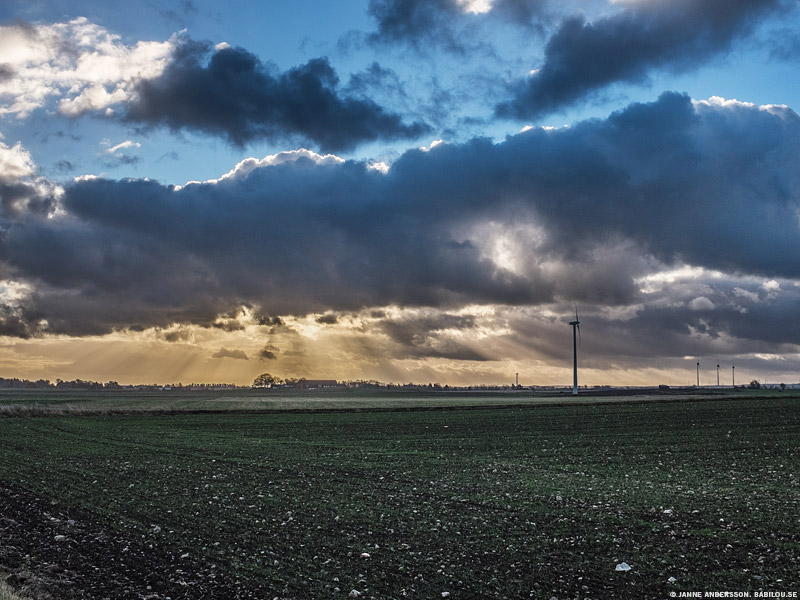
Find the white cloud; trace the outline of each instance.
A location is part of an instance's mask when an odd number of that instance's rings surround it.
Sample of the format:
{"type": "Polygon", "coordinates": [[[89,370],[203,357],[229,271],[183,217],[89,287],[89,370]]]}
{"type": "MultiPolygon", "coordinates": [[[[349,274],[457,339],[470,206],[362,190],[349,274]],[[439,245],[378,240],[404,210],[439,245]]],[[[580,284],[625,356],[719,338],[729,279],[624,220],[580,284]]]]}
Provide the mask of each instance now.
{"type": "Polygon", "coordinates": [[[431,142],[430,146],[426,147],[427,146],[421,146],[419,149],[425,152],[427,152],[440,145],[445,143],[442,139],[438,139],[431,142]]]}
{"type": "Polygon", "coordinates": [[[493,0],[457,0],[457,2],[461,8],[465,13],[480,14],[489,12],[492,8],[493,0]]]}
{"type": "MultiPolygon", "coordinates": [[[[332,154],[322,155],[304,148],[296,149],[266,156],[260,159],[249,157],[237,163],[235,167],[218,178],[201,181],[188,181],[185,185],[196,184],[217,184],[224,180],[236,180],[244,177],[257,168],[272,166],[285,163],[294,162],[302,158],[308,159],[319,165],[341,163],[346,162],[342,158],[332,154]]],[[[186,186],[175,186],[176,190],[186,186]]]]}
{"type": "Polygon", "coordinates": [[[0,182],[15,182],[34,175],[36,170],[35,164],[29,152],[23,148],[21,142],[18,142],[11,147],[0,141],[0,182]]]}
{"type": "MultiPolygon", "coordinates": [[[[140,148],[142,143],[126,140],[116,145],[108,148],[105,151],[109,154],[113,154],[123,149],[132,148],[140,148]]],[[[104,142],[109,143],[106,139],[104,142]]]]}
{"type": "Polygon", "coordinates": [[[0,27],[0,53],[4,67],[12,74],[0,82],[0,115],[14,115],[22,119],[54,97],[58,99],[57,108],[63,114],[75,116],[87,111],[106,109],[130,98],[136,81],[156,77],[161,74],[168,63],[177,42],[175,37],[163,42],[141,41],[131,46],[125,45],[118,36],[90,22],[83,16],[68,22],[42,25],[14,24],[0,27]]]}
{"type": "Polygon", "coordinates": [[[693,299],[688,305],[690,309],[696,311],[711,310],[715,309],[714,303],[706,297],[702,296],[693,299]]]}
{"type": "Polygon", "coordinates": [[[99,176],[92,174],[82,174],[84,175],[77,176],[73,178],[74,183],[75,182],[88,181],[99,179],[99,176]]]}
{"type": "Polygon", "coordinates": [[[519,276],[535,273],[538,269],[552,268],[555,272],[564,267],[562,263],[557,264],[543,257],[542,247],[547,243],[547,233],[545,228],[525,218],[516,221],[512,218],[477,222],[457,234],[465,240],[471,240],[480,250],[483,257],[489,260],[498,268],[519,276]]]}
{"type": "Polygon", "coordinates": [[[684,265],[676,268],[660,270],[637,279],[635,282],[639,287],[642,293],[656,293],[677,282],[687,281],[696,281],[701,279],[707,271],[701,267],[697,267],[684,265]]]}
{"type": "Polygon", "coordinates": [[[9,214],[24,208],[32,198],[52,199],[52,204],[48,203],[48,210],[58,210],[57,202],[63,194],[63,188],[38,175],[36,165],[30,154],[18,140],[12,147],[0,141],[0,184],[20,186],[20,188],[13,196],[13,200],[3,197],[3,211],[9,214]]]}
{"type": "Polygon", "coordinates": [[[733,290],[734,295],[745,298],[752,302],[759,302],[760,300],[759,296],[757,293],[744,289],[740,287],[735,287],[733,290]]]}
{"type": "Polygon", "coordinates": [[[32,286],[28,283],[11,280],[2,280],[0,283],[0,302],[6,305],[11,305],[18,304],[26,298],[31,292],[32,286]]]}
{"type": "Polygon", "coordinates": [[[736,99],[728,99],[718,96],[712,96],[707,100],[691,100],[696,109],[716,108],[717,109],[722,108],[731,110],[740,109],[756,109],[784,118],[797,118],[797,113],[787,105],[783,104],[772,104],[758,105],[752,102],[740,101],[736,99]]]}
{"type": "Polygon", "coordinates": [[[536,129],[544,131],[557,131],[560,129],[566,129],[570,126],[567,124],[565,124],[560,127],[553,126],[547,125],[542,126],[526,125],[520,129],[520,133],[523,133],[532,130],[536,129]]]}
{"type": "Polygon", "coordinates": [[[387,174],[390,169],[390,165],[385,162],[381,161],[372,161],[367,164],[367,168],[381,172],[383,174],[387,174]]]}
{"type": "Polygon", "coordinates": [[[113,92],[109,93],[103,85],[93,85],[88,87],[77,96],[73,98],[64,98],[58,102],[58,111],[67,116],[75,117],[91,110],[109,109],[112,105],[125,101],[128,97],[128,93],[121,86],[116,88],[113,92]]]}
{"type": "Polygon", "coordinates": [[[767,361],[783,361],[787,358],[783,355],[772,353],[756,353],[752,354],[753,359],[754,358],[767,361]]]}
{"type": "Polygon", "coordinates": [[[630,321],[639,317],[639,313],[645,310],[645,305],[640,303],[636,304],[616,306],[601,306],[599,311],[603,318],[609,321],[630,321]]]}

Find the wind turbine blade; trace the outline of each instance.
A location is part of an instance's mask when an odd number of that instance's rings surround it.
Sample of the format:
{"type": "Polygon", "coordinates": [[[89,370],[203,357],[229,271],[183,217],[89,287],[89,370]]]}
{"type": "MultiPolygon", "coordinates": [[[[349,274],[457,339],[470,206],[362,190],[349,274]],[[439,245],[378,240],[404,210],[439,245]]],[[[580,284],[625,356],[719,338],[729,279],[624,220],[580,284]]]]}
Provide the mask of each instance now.
{"type": "MultiPolygon", "coordinates": [[[[577,328],[578,338],[578,342],[579,346],[582,346],[580,330],[580,326],[578,323],[577,328]]],[[[577,321],[577,317],[576,315],[576,319],[577,321]]]]}

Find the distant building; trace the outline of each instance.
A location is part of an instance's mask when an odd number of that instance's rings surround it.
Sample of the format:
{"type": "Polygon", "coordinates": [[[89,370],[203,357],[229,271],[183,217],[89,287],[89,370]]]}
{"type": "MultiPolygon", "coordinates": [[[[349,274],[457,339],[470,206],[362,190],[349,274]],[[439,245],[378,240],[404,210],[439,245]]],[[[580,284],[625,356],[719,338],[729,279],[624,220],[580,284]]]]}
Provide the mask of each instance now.
{"type": "Polygon", "coordinates": [[[301,389],[335,388],[342,388],[346,386],[334,380],[320,379],[300,379],[297,383],[297,387],[301,389]]]}

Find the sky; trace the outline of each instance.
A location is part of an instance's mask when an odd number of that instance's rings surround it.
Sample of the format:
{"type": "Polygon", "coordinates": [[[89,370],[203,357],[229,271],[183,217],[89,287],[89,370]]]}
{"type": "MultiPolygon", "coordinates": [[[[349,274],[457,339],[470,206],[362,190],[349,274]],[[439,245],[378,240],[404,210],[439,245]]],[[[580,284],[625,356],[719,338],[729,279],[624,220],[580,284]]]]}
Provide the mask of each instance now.
{"type": "Polygon", "coordinates": [[[581,324],[579,383],[589,385],[695,384],[698,361],[701,385],[732,382],[800,382],[800,31],[799,0],[551,0],[177,1],[5,0],[0,6],[0,376],[133,383],[250,382],[263,371],[281,377],[477,385],[511,384],[572,385],[572,327],[577,309],[581,324]]]}

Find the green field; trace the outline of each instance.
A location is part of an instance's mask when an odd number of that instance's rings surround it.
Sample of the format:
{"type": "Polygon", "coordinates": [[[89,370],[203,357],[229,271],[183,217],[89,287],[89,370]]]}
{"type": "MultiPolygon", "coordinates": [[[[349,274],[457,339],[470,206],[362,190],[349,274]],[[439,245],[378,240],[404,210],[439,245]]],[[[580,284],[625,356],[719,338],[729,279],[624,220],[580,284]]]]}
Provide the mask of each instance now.
{"type": "MultiPolygon", "coordinates": [[[[463,407],[526,406],[546,404],[584,404],[613,403],[630,400],[634,392],[621,390],[614,393],[572,396],[570,389],[558,392],[500,391],[489,390],[412,392],[385,389],[375,390],[350,389],[342,390],[297,390],[287,389],[265,390],[243,388],[221,391],[184,389],[179,391],[103,390],[92,391],[51,389],[14,390],[0,388],[0,415],[61,414],[202,411],[270,411],[381,410],[411,408],[442,408],[463,407]]],[[[638,402],[671,400],[675,401],[716,398],[784,398],[790,393],[777,390],[723,389],[705,388],[691,391],[672,390],[666,393],[639,393],[634,397],[638,402]]]]}
{"type": "MultiPolygon", "coordinates": [[[[59,598],[346,598],[355,589],[361,598],[668,598],[671,591],[800,591],[800,452],[800,399],[785,393],[766,397],[610,401],[548,404],[547,400],[491,396],[451,401],[401,398],[323,397],[303,405],[301,396],[265,408],[312,406],[326,412],[257,412],[62,414],[0,417],[0,503],[4,529],[0,541],[0,570],[24,574],[13,581],[35,591],[50,586],[59,598]],[[329,410],[353,405],[357,408],[427,406],[430,410],[329,410]],[[625,573],[614,570],[623,560],[632,568],[625,573]]],[[[56,396],[10,401],[7,393],[0,405],[57,406],[56,396]]],[[[235,395],[194,400],[240,407],[235,395]]],[[[75,396],[60,404],[88,410],[75,396]]],[[[105,410],[113,400],[101,399],[94,405],[105,410]]]]}

